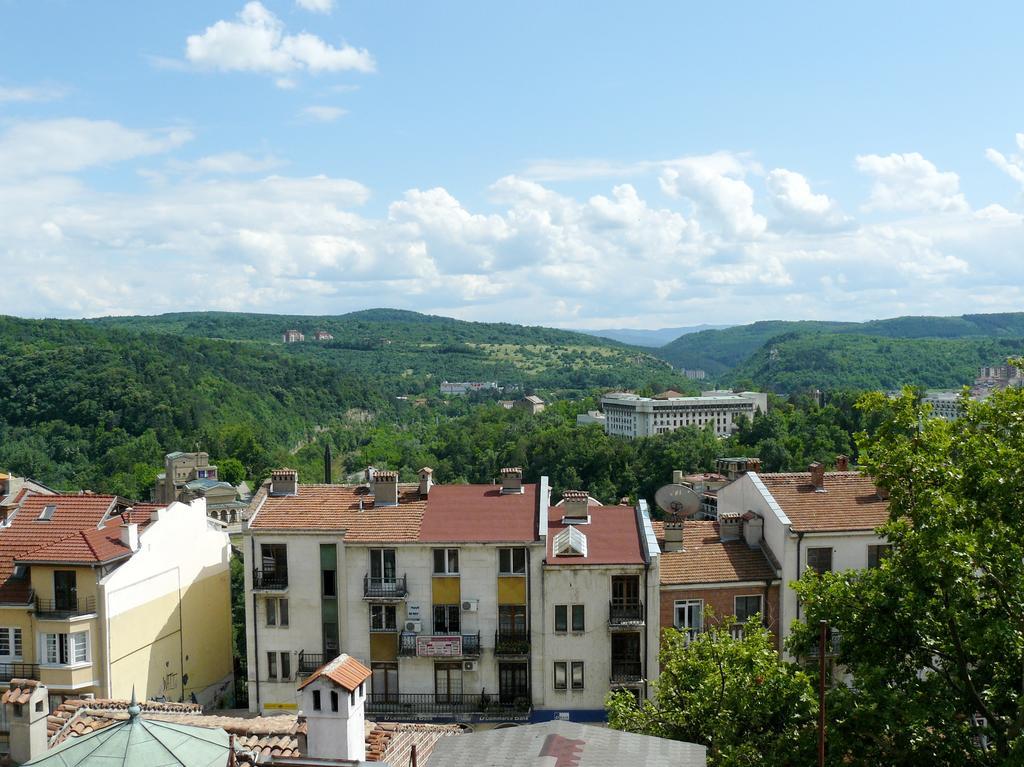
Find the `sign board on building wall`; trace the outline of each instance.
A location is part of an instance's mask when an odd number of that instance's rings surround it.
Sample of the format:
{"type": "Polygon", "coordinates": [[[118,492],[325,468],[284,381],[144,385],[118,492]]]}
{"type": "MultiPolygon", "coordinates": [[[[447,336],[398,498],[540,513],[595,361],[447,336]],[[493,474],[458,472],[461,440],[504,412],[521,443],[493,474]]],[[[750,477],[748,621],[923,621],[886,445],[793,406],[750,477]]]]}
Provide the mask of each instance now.
{"type": "Polygon", "coordinates": [[[263,708],[266,710],[282,710],[284,711],[297,710],[298,706],[294,703],[272,702],[263,704],[263,708]]]}
{"type": "Polygon", "coordinates": [[[459,634],[454,636],[417,636],[416,643],[416,655],[422,657],[458,657],[462,655],[462,638],[459,634]]]}
{"type": "Polygon", "coordinates": [[[420,607],[419,603],[410,602],[406,604],[407,621],[420,621],[420,607]]]}

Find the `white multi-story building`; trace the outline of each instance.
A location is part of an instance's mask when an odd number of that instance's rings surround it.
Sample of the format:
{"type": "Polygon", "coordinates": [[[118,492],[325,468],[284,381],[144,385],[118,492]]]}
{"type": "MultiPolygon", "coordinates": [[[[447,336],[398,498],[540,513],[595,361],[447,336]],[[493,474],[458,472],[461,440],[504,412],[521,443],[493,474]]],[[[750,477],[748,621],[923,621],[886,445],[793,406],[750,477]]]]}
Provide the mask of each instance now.
{"type": "Polygon", "coordinates": [[[547,479],[524,485],[520,468],[503,469],[501,485],[434,485],[430,469],[421,470],[419,484],[399,484],[397,472],[374,471],[364,485],[299,485],[295,471],[277,470],[255,497],[245,526],[246,620],[250,709],[261,712],[296,709],[295,681],[344,651],[372,669],[367,711],[375,719],[453,719],[499,721],[551,718],[563,711],[575,719],[602,716],[604,697],[614,682],[647,694],[644,680],[656,673],[657,628],[644,620],[642,605],[650,588],[657,604],[657,549],[645,508],[597,507],[573,522],[550,510],[547,479]],[[616,639],[621,632],[642,635],[642,641],[616,639]],[[639,612],[639,621],[625,622],[618,615],[639,612]],[[629,665],[630,678],[615,679],[629,659],[629,665]],[[571,550],[557,548],[563,538],[572,538],[571,550]]]}
{"type": "Polygon", "coordinates": [[[698,397],[671,396],[649,398],[630,393],[616,392],[604,395],[601,400],[602,409],[606,417],[604,424],[606,434],[634,438],[671,432],[678,428],[693,426],[701,429],[710,423],[719,437],[729,436],[735,429],[738,415],[753,419],[755,411],[767,412],[767,395],[759,392],[706,392],[698,397]]]}
{"type": "Polygon", "coordinates": [[[766,473],[748,472],[717,492],[719,516],[741,518],[742,535],[750,546],[759,546],[778,567],[782,584],[778,621],[781,640],[787,638],[793,620],[801,618],[799,601],[791,583],[800,578],[808,567],[820,572],[872,568],[887,554],[889,545],[875,530],[889,519],[887,493],[876,487],[871,478],[858,472],[845,470],[846,458],[839,458],[840,471],[826,472],[822,464],[812,464],[808,472],[786,473],[766,473]]]}
{"type": "Polygon", "coordinates": [[[960,399],[962,394],[957,391],[927,391],[922,399],[922,403],[932,406],[931,416],[953,422],[963,416],[964,412],[960,399]]]}

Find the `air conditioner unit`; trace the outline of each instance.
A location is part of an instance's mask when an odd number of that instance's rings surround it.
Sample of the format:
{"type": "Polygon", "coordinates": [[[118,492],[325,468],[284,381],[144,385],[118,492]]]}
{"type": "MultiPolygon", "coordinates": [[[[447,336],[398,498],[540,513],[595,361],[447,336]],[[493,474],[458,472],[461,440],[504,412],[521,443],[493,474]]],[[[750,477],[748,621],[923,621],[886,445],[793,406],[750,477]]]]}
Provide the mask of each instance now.
{"type": "Polygon", "coordinates": [[[476,612],[478,608],[479,600],[472,599],[474,600],[462,600],[462,611],[467,612],[476,612]]]}
{"type": "Polygon", "coordinates": [[[406,621],[404,625],[404,631],[409,632],[418,633],[422,633],[422,623],[419,621],[406,621]]]}
{"type": "Polygon", "coordinates": [[[470,672],[477,670],[477,661],[463,661],[463,670],[470,672]]]}

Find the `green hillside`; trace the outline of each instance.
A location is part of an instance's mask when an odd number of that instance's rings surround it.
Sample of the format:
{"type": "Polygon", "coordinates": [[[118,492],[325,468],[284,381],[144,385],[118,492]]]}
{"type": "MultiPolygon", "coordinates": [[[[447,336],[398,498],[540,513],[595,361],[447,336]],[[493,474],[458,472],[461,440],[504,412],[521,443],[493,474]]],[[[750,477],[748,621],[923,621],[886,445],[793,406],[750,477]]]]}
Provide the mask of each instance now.
{"type": "Polygon", "coordinates": [[[702,368],[715,377],[723,376],[742,364],[770,340],[783,335],[844,334],[913,339],[1024,338],[1024,313],[1003,313],[949,317],[902,317],[858,323],[848,323],[813,321],[766,321],[719,330],[709,330],[682,336],[657,350],[657,354],[677,367],[702,368]]]}
{"type": "Polygon", "coordinates": [[[909,384],[930,388],[957,388],[973,381],[979,366],[996,362],[1024,351],[1024,338],[900,338],[834,333],[803,334],[791,333],[771,340],[730,373],[735,380],[750,380],[760,388],[780,393],[814,389],[893,389],[909,384]]]}

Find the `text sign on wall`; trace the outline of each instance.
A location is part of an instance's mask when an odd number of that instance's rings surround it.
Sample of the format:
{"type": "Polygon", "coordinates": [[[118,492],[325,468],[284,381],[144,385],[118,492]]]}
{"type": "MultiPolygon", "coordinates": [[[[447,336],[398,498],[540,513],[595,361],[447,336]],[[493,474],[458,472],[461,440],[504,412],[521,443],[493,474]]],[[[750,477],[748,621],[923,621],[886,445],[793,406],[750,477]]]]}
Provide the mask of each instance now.
{"type": "Polygon", "coordinates": [[[453,636],[418,636],[416,640],[416,655],[422,657],[458,657],[462,655],[462,636],[457,635],[453,636]]]}

